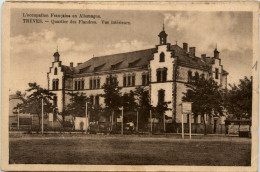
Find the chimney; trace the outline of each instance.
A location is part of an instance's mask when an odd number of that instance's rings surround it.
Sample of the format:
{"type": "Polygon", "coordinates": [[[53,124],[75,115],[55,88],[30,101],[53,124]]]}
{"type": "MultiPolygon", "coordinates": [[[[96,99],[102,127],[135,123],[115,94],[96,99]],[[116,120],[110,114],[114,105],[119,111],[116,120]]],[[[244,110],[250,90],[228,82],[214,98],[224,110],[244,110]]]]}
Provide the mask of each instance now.
{"type": "Polygon", "coordinates": [[[206,58],[206,54],[201,54],[201,58],[204,62],[206,58]]]}
{"type": "Polygon", "coordinates": [[[195,57],[195,48],[197,47],[190,47],[189,49],[189,53],[191,57],[195,57]]]}
{"type": "Polygon", "coordinates": [[[183,43],[183,48],[185,52],[188,52],[188,43],[183,43]]]}
{"type": "Polygon", "coordinates": [[[73,62],[70,62],[70,67],[73,68],[73,62]]]}
{"type": "Polygon", "coordinates": [[[77,66],[81,65],[83,63],[77,63],[77,66]]]}

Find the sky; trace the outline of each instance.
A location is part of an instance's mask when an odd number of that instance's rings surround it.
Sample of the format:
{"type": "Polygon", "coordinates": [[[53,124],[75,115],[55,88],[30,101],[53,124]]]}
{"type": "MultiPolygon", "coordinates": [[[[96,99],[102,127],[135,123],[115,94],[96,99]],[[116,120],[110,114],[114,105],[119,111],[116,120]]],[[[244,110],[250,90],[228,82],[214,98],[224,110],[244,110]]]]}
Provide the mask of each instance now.
{"type": "MultiPolygon", "coordinates": [[[[251,76],[252,62],[252,12],[203,12],[181,11],[141,11],[99,10],[52,10],[12,9],[11,14],[11,32],[10,51],[11,61],[10,72],[12,80],[10,84],[10,92],[14,93],[18,90],[23,91],[27,89],[29,82],[36,82],[47,89],[47,73],[51,64],[54,59],[53,54],[57,49],[57,45],[60,55],[60,59],[64,65],[69,65],[70,62],[74,62],[74,67],[77,63],[86,61],[94,56],[99,56],[132,51],[153,48],[159,43],[158,35],[162,28],[162,24],[165,23],[165,30],[168,35],[167,43],[176,44],[182,47],[183,42],[187,42],[191,46],[196,47],[196,56],[200,57],[201,54],[205,53],[209,56],[213,56],[213,52],[216,47],[220,52],[220,58],[225,70],[229,72],[228,81],[231,84],[236,83],[245,76],[251,76]],[[31,24],[23,23],[23,13],[32,14],[46,13],[65,14],[85,14],[100,15],[96,25],[84,24],[51,24],[51,22],[38,24],[30,23],[31,24]],[[101,20],[117,20],[130,22],[130,25],[107,25],[101,24],[101,20]]],[[[51,21],[52,17],[44,19],[51,21]]]]}

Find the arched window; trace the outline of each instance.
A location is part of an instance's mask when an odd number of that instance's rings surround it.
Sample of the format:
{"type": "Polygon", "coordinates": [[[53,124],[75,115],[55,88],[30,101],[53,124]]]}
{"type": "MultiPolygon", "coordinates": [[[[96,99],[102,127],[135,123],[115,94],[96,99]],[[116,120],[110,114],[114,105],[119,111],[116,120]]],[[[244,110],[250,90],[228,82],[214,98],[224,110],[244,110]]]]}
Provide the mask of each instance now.
{"type": "Polygon", "coordinates": [[[54,71],[54,75],[57,75],[57,68],[55,68],[54,71]]]}
{"type": "Polygon", "coordinates": [[[165,62],[165,54],[162,52],[160,55],[160,61],[158,62],[165,62]]]}

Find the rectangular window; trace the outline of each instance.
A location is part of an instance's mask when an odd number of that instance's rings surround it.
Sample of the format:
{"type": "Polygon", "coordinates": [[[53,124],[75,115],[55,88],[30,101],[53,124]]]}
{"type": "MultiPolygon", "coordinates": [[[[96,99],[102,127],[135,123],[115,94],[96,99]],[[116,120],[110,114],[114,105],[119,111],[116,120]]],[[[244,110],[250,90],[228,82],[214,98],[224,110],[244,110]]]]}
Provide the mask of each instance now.
{"type": "Polygon", "coordinates": [[[135,86],[135,76],[132,76],[132,86],[135,86]]]}
{"type": "Polygon", "coordinates": [[[93,86],[94,84],[93,88],[96,89],[96,79],[93,80],[93,86]]]}
{"type": "Polygon", "coordinates": [[[158,104],[162,104],[164,102],[165,96],[165,90],[159,90],[158,93],[158,104]]]}
{"type": "Polygon", "coordinates": [[[146,75],[142,75],[142,84],[143,86],[146,85],[146,75]]]}
{"type": "Polygon", "coordinates": [[[128,86],[132,85],[131,84],[131,76],[128,76],[128,86]]]}
{"type": "Polygon", "coordinates": [[[157,73],[157,82],[161,82],[161,70],[158,70],[157,73]]]}
{"type": "Polygon", "coordinates": [[[219,77],[218,78],[219,74],[219,69],[217,67],[215,70],[215,79],[218,79],[219,77]]]}
{"type": "Polygon", "coordinates": [[[84,81],[83,79],[81,86],[82,91],[84,88],[84,81]]]}
{"type": "Polygon", "coordinates": [[[97,79],[97,88],[100,88],[100,79],[97,79]]]}
{"type": "Polygon", "coordinates": [[[95,105],[99,105],[99,96],[97,96],[99,95],[95,96],[95,105]]]}
{"type": "Polygon", "coordinates": [[[77,81],[73,82],[75,83],[75,89],[76,91],[78,87],[77,86],[77,81]]]}
{"type": "Polygon", "coordinates": [[[89,84],[89,89],[92,89],[92,79],[90,79],[89,84]]]}
{"type": "Polygon", "coordinates": [[[117,83],[117,78],[115,77],[113,77],[113,83],[117,83]]]}
{"type": "Polygon", "coordinates": [[[190,71],[188,71],[188,82],[191,82],[192,78],[192,72],[190,71]]]}
{"type": "Polygon", "coordinates": [[[149,83],[149,75],[148,73],[146,77],[147,79],[147,86],[149,83]]]}
{"type": "Polygon", "coordinates": [[[82,89],[81,88],[81,81],[78,81],[78,90],[82,89]]]}
{"type": "Polygon", "coordinates": [[[55,90],[55,81],[52,81],[52,90],[55,90]]]}
{"type": "Polygon", "coordinates": [[[53,103],[54,106],[57,107],[57,96],[54,96],[53,103]]]}
{"type": "Polygon", "coordinates": [[[165,82],[166,82],[167,78],[167,70],[163,70],[162,73],[162,81],[165,82]]]}
{"type": "Polygon", "coordinates": [[[59,80],[57,80],[56,83],[56,90],[60,89],[59,88],[59,80]]]}
{"type": "Polygon", "coordinates": [[[123,79],[123,86],[126,87],[126,76],[124,76],[123,79]]]}
{"type": "Polygon", "coordinates": [[[90,96],[90,104],[93,105],[94,103],[94,96],[90,96]]]}

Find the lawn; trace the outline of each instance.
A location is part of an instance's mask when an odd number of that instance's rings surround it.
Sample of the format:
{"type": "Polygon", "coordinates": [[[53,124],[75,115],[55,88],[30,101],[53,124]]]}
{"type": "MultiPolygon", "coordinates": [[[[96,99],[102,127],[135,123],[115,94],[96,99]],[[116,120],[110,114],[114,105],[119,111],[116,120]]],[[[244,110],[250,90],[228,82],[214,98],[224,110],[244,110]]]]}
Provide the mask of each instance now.
{"type": "Polygon", "coordinates": [[[21,164],[93,164],[134,165],[196,165],[227,166],[249,166],[251,161],[251,144],[250,139],[230,138],[220,139],[221,138],[198,139],[194,139],[191,141],[187,139],[183,140],[170,137],[165,137],[111,136],[84,136],[78,137],[42,137],[10,138],[10,163],[21,164]]]}

